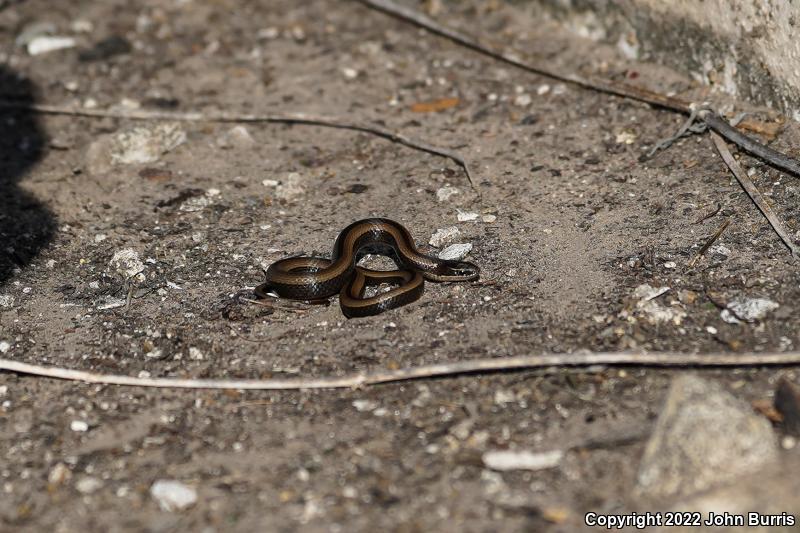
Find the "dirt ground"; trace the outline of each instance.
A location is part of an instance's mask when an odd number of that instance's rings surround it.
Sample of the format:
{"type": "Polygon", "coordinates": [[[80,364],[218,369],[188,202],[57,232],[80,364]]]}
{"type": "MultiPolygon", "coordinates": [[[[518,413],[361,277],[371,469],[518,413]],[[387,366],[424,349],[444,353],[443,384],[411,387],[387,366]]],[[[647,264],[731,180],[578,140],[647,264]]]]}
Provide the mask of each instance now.
{"type": "MultiPolygon", "coordinates": [[[[517,71],[351,2],[194,0],[109,2],[29,0],[0,9],[5,98],[87,106],[259,113],[306,112],[372,122],[463,154],[473,167],[482,196],[474,195],[453,162],[357,132],[306,126],[247,125],[254,142],[230,134],[232,124],[182,123],[186,140],[152,163],[107,164],[102,139],[152,123],[3,112],[0,232],[0,341],[7,342],[5,358],[126,375],[239,378],[319,376],[473,358],[587,350],[780,351],[798,347],[800,277],[791,257],[715,154],[708,136],[691,137],[645,161],[642,154],[679,127],[684,117],[517,71]],[[340,228],[369,215],[393,218],[405,224],[423,247],[437,229],[457,226],[483,276],[477,284],[428,284],[421,301],[382,315],[347,321],[336,303],[292,312],[248,303],[268,263],[291,254],[327,255],[340,228]],[[53,23],[53,34],[75,36],[77,47],[33,56],[15,41],[32,23],[53,23]],[[741,297],[768,298],[781,306],[752,324],[723,322],[718,304],[741,297]],[[634,289],[643,284],[671,289],[657,300],[674,318],[660,322],[636,307],[634,289]],[[116,251],[132,248],[144,264],[144,280],[125,280],[110,263],[116,251]],[[727,218],[732,221],[712,252],[688,266],[697,250],[727,218]],[[412,105],[457,97],[457,105],[429,114],[412,105]],[[441,200],[436,192],[449,185],[460,193],[441,200]],[[478,214],[475,220],[458,222],[458,211],[478,214]]],[[[0,374],[1,530],[6,531],[575,531],[587,511],[632,509],[638,461],[671,379],[685,370],[594,368],[467,376],[340,391],[295,392],[173,391],[90,385],[0,374]],[[487,450],[565,451],[559,467],[536,471],[492,472],[480,459],[487,450]],[[149,492],[156,479],[177,479],[198,492],[195,505],[178,512],[163,511],[149,492]]],[[[473,0],[443,3],[442,21],[493,37],[561,68],[630,79],[665,92],[704,94],[692,81],[658,66],[625,62],[614,48],[596,44],[544,23],[523,6],[473,0]]],[[[720,383],[748,402],[770,399],[779,377],[797,378],[792,368],[692,371],[720,383]]],[[[797,228],[800,192],[796,179],[742,157],[782,218],[797,228]]],[[[800,127],[790,121],[772,144],[791,153],[800,143],[800,127]]]]}

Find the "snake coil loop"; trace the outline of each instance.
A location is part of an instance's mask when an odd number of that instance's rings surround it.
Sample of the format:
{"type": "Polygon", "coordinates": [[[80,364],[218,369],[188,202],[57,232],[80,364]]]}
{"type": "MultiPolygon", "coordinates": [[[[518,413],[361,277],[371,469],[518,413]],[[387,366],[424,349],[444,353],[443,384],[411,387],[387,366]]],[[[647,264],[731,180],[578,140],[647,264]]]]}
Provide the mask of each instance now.
{"type": "Polygon", "coordinates": [[[339,293],[342,312],[347,318],[369,316],[413,302],[420,298],[424,290],[424,280],[437,282],[472,281],[479,279],[480,268],[471,262],[438,259],[419,252],[409,231],[398,222],[382,218],[371,218],[354,222],[342,231],[337,238],[331,258],[307,257],[293,257],[280,260],[270,265],[266,272],[266,281],[255,289],[256,294],[263,299],[270,291],[281,297],[296,300],[321,301],[339,293]],[[390,271],[374,271],[356,265],[365,254],[377,254],[389,256],[400,269],[390,271]],[[367,287],[380,285],[385,283],[399,284],[388,291],[365,297],[367,287]]]}

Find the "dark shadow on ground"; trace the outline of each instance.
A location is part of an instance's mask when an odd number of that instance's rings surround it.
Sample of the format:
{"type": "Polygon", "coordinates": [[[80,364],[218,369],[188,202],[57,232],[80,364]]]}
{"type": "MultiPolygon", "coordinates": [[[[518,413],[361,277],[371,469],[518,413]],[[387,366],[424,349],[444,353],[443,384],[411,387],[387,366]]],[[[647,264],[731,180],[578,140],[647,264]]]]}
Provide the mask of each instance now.
{"type": "MultiPolygon", "coordinates": [[[[36,116],[29,111],[12,109],[0,109],[0,286],[4,285],[12,275],[15,268],[21,268],[28,264],[52,238],[56,226],[54,217],[39,201],[18,187],[18,183],[30,168],[42,157],[45,140],[36,116]]],[[[0,99],[25,104],[35,102],[35,88],[31,82],[4,66],[0,66],[0,99]]]]}

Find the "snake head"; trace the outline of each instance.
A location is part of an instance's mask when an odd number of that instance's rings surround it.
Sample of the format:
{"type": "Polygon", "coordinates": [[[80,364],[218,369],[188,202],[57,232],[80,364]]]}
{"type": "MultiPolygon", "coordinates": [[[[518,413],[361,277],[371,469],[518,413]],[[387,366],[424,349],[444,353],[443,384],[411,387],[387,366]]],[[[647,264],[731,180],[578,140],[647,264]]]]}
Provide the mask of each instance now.
{"type": "Polygon", "coordinates": [[[470,281],[477,280],[480,274],[480,270],[478,266],[472,263],[464,261],[447,260],[442,263],[440,270],[440,276],[447,281],[470,281]]]}

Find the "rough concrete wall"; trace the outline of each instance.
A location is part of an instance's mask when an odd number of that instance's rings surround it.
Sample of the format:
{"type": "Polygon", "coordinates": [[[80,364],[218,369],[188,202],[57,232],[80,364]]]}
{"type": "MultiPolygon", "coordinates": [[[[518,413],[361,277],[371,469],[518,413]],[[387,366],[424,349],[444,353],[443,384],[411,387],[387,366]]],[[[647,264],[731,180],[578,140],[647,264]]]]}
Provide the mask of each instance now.
{"type": "Polygon", "coordinates": [[[595,39],[615,42],[628,57],[657,61],[690,73],[697,80],[741,98],[778,109],[800,121],[800,36],[796,31],[800,26],[800,0],[528,0],[546,7],[548,11],[578,33],[595,39]]]}

